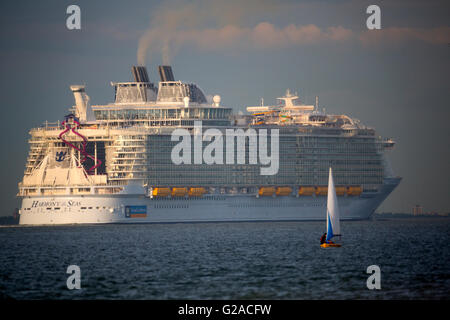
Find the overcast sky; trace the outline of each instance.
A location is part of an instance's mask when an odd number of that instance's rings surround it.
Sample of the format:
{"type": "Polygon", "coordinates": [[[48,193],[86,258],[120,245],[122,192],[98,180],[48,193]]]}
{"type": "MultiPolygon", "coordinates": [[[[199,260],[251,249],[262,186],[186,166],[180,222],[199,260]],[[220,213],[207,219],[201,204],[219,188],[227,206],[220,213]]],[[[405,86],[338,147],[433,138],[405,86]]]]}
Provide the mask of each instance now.
{"type": "Polygon", "coordinates": [[[237,113],[249,105],[257,105],[262,97],[266,103],[272,103],[288,89],[298,92],[303,102],[312,104],[317,94],[321,106],[329,113],[347,114],[376,129],[379,135],[393,138],[398,144],[390,154],[393,170],[404,180],[377,211],[411,212],[412,205],[421,204],[425,211],[450,212],[450,129],[449,123],[450,67],[450,8],[446,1],[238,1],[231,0],[189,1],[56,1],[9,1],[0,3],[0,85],[2,106],[1,145],[2,150],[1,187],[2,215],[10,215],[19,202],[15,197],[18,183],[22,178],[28,150],[28,130],[45,122],[61,120],[74,103],[69,84],[85,84],[93,105],[113,102],[113,90],[109,81],[131,81],[130,67],[140,62],[147,66],[151,79],[157,81],[157,64],[171,63],[176,79],[197,83],[208,95],[221,94],[223,105],[231,106],[237,113]],[[71,3],[81,7],[81,30],[68,30],[66,26],[66,9],[71,3]],[[368,30],[366,7],[376,3],[381,9],[381,30],[368,30]]]}

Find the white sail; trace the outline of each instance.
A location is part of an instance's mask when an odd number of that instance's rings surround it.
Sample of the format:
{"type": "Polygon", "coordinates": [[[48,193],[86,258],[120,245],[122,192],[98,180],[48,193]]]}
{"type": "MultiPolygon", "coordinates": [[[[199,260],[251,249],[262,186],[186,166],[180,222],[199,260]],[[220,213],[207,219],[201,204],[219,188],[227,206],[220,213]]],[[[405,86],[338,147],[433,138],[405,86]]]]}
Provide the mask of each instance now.
{"type": "Polygon", "coordinates": [[[329,175],[328,189],[327,208],[327,241],[329,240],[334,236],[341,235],[340,226],[339,210],[338,206],[336,193],[333,179],[332,174],[332,170],[330,166],[329,175]]]}

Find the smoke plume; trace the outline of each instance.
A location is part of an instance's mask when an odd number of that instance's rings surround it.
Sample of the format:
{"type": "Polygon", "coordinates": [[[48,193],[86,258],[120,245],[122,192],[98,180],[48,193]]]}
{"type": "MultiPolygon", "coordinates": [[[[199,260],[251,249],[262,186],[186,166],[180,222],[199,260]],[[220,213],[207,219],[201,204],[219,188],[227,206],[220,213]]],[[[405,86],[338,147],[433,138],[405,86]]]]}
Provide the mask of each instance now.
{"type": "Polygon", "coordinates": [[[430,29],[389,27],[378,30],[370,30],[364,29],[355,31],[341,26],[333,26],[326,28],[320,28],[314,24],[298,25],[293,23],[283,27],[279,27],[265,20],[270,18],[277,12],[289,10],[288,4],[267,0],[230,0],[226,1],[214,0],[198,0],[186,4],[177,0],[163,2],[152,14],[150,20],[150,26],[140,38],[137,55],[138,64],[144,65],[153,53],[161,54],[163,63],[168,65],[181,47],[188,46],[194,47],[198,50],[221,52],[225,50],[234,50],[282,48],[303,45],[315,45],[328,42],[332,44],[350,42],[358,43],[364,46],[401,44],[407,41],[415,41],[426,42],[430,44],[445,44],[450,43],[450,27],[442,27],[430,29]]]}

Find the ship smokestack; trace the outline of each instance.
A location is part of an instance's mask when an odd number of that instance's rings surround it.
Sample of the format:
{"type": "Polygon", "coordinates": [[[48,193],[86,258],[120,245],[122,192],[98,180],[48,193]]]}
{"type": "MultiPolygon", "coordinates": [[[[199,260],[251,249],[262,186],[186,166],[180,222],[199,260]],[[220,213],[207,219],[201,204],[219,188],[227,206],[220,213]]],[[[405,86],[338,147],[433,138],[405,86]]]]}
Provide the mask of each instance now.
{"type": "Polygon", "coordinates": [[[144,82],[148,83],[150,82],[146,68],[143,66],[132,66],[132,72],[135,82],[144,82]]]}
{"type": "Polygon", "coordinates": [[[160,77],[160,81],[164,82],[169,81],[175,81],[171,66],[167,65],[163,65],[158,67],[160,77]]]}
{"type": "Polygon", "coordinates": [[[89,97],[86,93],[84,85],[73,85],[69,87],[73,93],[75,101],[75,114],[81,122],[91,121],[96,120],[89,102],[89,97]]]}

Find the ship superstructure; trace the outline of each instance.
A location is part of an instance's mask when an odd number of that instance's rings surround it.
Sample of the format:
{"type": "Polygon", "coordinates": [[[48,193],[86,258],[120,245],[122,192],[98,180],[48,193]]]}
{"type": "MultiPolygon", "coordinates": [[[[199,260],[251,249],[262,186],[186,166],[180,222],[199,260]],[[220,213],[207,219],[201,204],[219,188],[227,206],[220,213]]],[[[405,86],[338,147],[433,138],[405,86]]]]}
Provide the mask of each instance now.
{"type": "MultiPolygon", "coordinates": [[[[299,220],[323,219],[323,207],[326,203],[328,168],[332,166],[343,219],[363,219],[369,217],[401,180],[390,171],[384,152],[395,144],[392,140],[379,138],[374,130],[345,115],[331,115],[319,110],[318,102],[314,105],[297,104],[298,96],[287,92],[278,105],[247,107],[248,115],[232,114],[232,108],[221,106],[221,96],[215,95],[209,100],[197,85],[176,81],[171,66],[159,66],[160,82],[156,85],[150,81],[145,66],[132,67],[133,82],[112,82],[115,98],[113,103],[102,105],[91,105],[84,86],[70,86],[75,98],[75,105],[63,121],[30,130],[30,148],[23,180],[19,185],[19,196],[23,197],[20,224],[33,224],[220,221],[299,220]],[[205,163],[173,163],[173,150],[178,142],[173,139],[174,129],[185,129],[193,138],[200,123],[202,132],[212,128],[224,134],[232,129],[236,134],[236,156],[240,151],[243,156],[240,160],[209,164],[205,163]],[[279,132],[277,174],[261,175],[260,165],[250,162],[252,149],[260,141],[249,133],[270,132],[275,129],[279,132]],[[238,143],[239,135],[243,136],[243,145],[238,143]]],[[[192,145],[192,158],[197,158],[199,150],[192,145]]],[[[270,147],[273,137],[267,135],[267,143],[270,147]]],[[[200,141],[201,146],[207,146],[209,141],[200,141]]]]}

